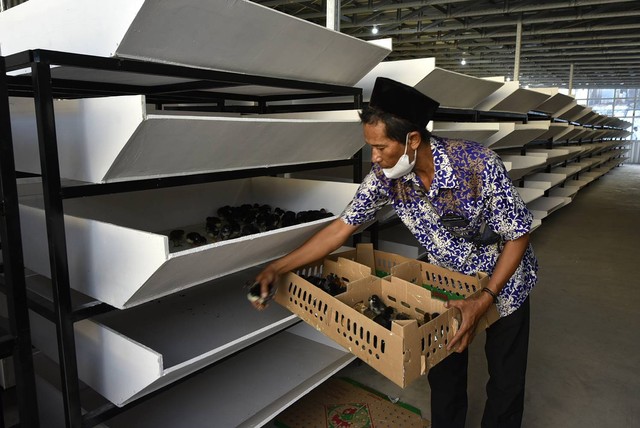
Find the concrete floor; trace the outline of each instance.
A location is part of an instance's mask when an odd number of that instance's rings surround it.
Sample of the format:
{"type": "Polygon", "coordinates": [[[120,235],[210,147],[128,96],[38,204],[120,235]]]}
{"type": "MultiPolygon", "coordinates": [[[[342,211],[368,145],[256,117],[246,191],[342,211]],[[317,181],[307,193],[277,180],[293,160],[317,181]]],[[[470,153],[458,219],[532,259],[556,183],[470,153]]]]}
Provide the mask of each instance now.
{"type": "MultiPolygon", "coordinates": [[[[640,165],[625,165],[615,169],[581,190],[572,203],[551,214],[532,235],[532,242],[540,264],[539,281],[531,296],[531,335],[523,427],[599,428],[604,427],[640,427],[640,279],[640,165]]],[[[365,364],[355,362],[338,374],[351,378],[421,409],[424,418],[430,418],[430,390],[425,376],[403,390],[381,376],[365,364]]],[[[488,377],[483,348],[485,335],[479,335],[471,346],[467,427],[479,427],[485,399],[484,387],[488,377]]]]}

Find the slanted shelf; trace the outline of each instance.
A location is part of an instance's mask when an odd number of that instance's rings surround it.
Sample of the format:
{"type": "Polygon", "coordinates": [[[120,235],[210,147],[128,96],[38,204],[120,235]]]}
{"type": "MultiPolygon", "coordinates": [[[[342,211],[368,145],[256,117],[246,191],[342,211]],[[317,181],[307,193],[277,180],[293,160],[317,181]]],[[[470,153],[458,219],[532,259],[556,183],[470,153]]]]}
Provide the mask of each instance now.
{"type": "Polygon", "coordinates": [[[536,173],[528,175],[524,178],[524,187],[536,188],[537,189],[547,190],[553,187],[562,183],[567,178],[565,174],[555,173],[536,173]]]}
{"type": "Polygon", "coordinates": [[[363,88],[363,101],[368,102],[377,77],[384,77],[392,79],[412,87],[439,102],[441,108],[466,109],[471,109],[476,105],[501,87],[503,83],[479,78],[443,69],[435,66],[435,58],[420,58],[416,59],[389,61],[385,61],[378,64],[354,86],[363,88]]]}
{"type": "Polygon", "coordinates": [[[414,85],[415,88],[440,103],[440,107],[463,109],[470,109],[502,87],[503,83],[478,78],[446,70],[435,66],[422,80],[414,85]]]}
{"type": "Polygon", "coordinates": [[[462,139],[472,141],[484,141],[499,131],[500,131],[500,127],[498,123],[485,122],[434,122],[432,134],[434,135],[447,138],[462,139]]]}
{"type": "MultiPolygon", "coordinates": [[[[63,178],[95,183],[100,183],[212,172],[238,170],[270,166],[298,165],[307,163],[350,159],[362,147],[361,126],[357,117],[345,116],[340,119],[302,119],[250,117],[231,117],[211,115],[176,113],[149,109],[144,96],[136,95],[76,100],[62,100],[54,103],[61,173],[63,178]]],[[[14,138],[17,169],[32,173],[40,173],[34,107],[31,99],[15,98],[11,100],[12,129],[14,138]]]]}
{"type": "Polygon", "coordinates": [[[573,200],[569,197],[550,197],[545,197],[539,198],[527,204],[527,208],[532,212],[534,218],[543,219],[549,215],[556,210],[570,203],[573,200]]]}
{"type": "MultiPolygon", "coordinates": [[[[114,0],[107,2],[99,0],[61,0],[54,4],[46,0],[30,0],[0,14],[0,38],[3,42],[2,53],[8,55],[30,49],[45,49],[106,57],[129,58],[156,62],[290,79],[303,79],[308,81],[352,86],[390,53],[389,49],[296,18],[246,0],[223,1],[195,0],[179,3],[166,0],[114,0]],[[16,31],[27,22],[39,31],[16,31]]],[[[61,67],[52,71],[54,76],[67,79],[92,74],[92,70],[69,67],[61,67]]]]}
{"type": "Polygon", "coordinates": [[[539,92],[548,96],[547,100],[533,109],[545,113],[546,113],[553,117],[557,117],[557,113],[561,111],[576,99],[572,96],[560,93],[558,88],[534,88],[533,91],[539,92]]]}
{"type": "Polygon", "coordinates": [[[527,156],[511,154],[499,154],[505,165],[508,161],[511,165],[511,168],[508,172],[509,176],[513,181],[518,180],[532,171],[540,168],[544,166],[546,162],[546,157],[542,156],[526,155],[527,156]]]}
{"type": "Polygon", "coordinates": [[[481,142],[485,146],[495,150],[496,149],[522,147],[547,131],[549,126],[549,121],[536,121],[534,122],[525,124],[510,122],[499,122],[499,131],[481,142]]]}
{"type": "Polygon", "coordinates": [[[521,88],[518,81],[504,82],[502,87],[474,107],[476,110],[517,113],[525,114],[534,109],[548,99],[549,95],[527,89],[521,88]]]}
{"type": "Polygon", "coordinates": [[[526,204],[535,200],[543,196],[545,191],[541,189],[526,187],[515,187],[518,193],[526,204]]]}
{"type": "Polygon", "coordinates": [[[537,139],[542,140],[547,140],[556,141],[562,139],[562,136],[567,133],[573,129],[573,125],[570,125],[566,123],[558,122],[552,122],[549,126],[549,130],[543,134],[537,137],[537,139]]]}
{"type": "MultiPolygon", "coordinates": [[[[283,255],[299,246],[315,232],[336,218],[355,194],[358,185],[353,183],[338,183],[270,177],[227,181],[67,200],[65,208],[65,224],[68,241],[74,243],[68,247],[70,282],[71,287],[118,308],[130,307],[177,291],[184,288],[259,264],[283,255]],[[239,206],[243,204],[264,204],[295,212],[324,209],[333,215],[322,219],[226,240],[209,240],[202,246],[193,246],[186,242],[179,246],[172,246],[168,236],[172,230],[184,230],[185,234],[194,231],[206,236],[205,226],[207,217],[216,216],[218,209],[226,205],[239,206]]],[[[38,196],[22,197],[20,203],[25,251],[25,266],[45,276],[50,274],[45,223],[42,198],[38,196]]]]}
{"type": "MultiPolygon", "coordinates": [[[[265,311],[256,311],[246,298],[247,289],[241,286],[259,273],[259,268],[253,268],[123,311],[113,311],[77,322],[74,326],[80,379],[117,406],[122,406],[238,351],[298,322],[298,318],[277,305],[270,305],[265,311]]],[[[34,345],[51,359],[57,361],[55,325],[33,311],[31,320],[34,345]]],[[[27,279],[28,288],[51,302],[51,283],[47,278],[35,274],[27,279]]],[[[75,295],[78,304],[86,302],[82,295],[75,295]]]]}
{"type": "Polygon", "coordinates": [[[555,148],[551,149],[547,149],[535,148],[527,149],[527,153],[531,155],[546,155],[546,165],[555,165],[574,158],[583,152],[583,149],[577,146],[562,146],[555,148]]]}
{"type": "Polygon", "coordinates": [[[558,116],[560,118],[568,121],[572,121],[582,116],[585,112],[586,106],[582,105],[576,103],[576,104],[571,106],[570,108],[565,111],[560,113],[558,116]]]}
{"type": "MultiPolygon", "coordinates": [[[[199,372],[168,389],[163,390],[146,400],[100,424],[101,427],[162,428],[208,426],[233,427],[253,427],[265,425],[283,410],[354,360],[355,357],[304,323],[299,323],[265,340],[199,372]]],[[[47,359],[39,358],[36,368],[42,398],[47,406],[42,406],[49,428],[65,428],[59,382],[54,375],[57,367],[47,359]]],[[[87,411],[101,408],[109,403],[90,389],[85,387],[81,391],[81,400],[87,411]]]]}

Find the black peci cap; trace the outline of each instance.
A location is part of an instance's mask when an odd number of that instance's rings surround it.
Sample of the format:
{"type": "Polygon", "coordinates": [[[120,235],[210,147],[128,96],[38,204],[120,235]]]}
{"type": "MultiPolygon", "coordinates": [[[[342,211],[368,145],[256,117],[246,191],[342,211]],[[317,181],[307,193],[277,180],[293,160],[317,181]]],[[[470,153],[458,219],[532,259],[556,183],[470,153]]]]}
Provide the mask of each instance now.
{"type": "Polygon", "coordinates": [[[439,105],[439,103],[414,88],[390,79],[382,77],[378,77],[375,82],[369,103],[370,106],[399,117],[419,126],[425,128],[434,115],[439,105]]]}

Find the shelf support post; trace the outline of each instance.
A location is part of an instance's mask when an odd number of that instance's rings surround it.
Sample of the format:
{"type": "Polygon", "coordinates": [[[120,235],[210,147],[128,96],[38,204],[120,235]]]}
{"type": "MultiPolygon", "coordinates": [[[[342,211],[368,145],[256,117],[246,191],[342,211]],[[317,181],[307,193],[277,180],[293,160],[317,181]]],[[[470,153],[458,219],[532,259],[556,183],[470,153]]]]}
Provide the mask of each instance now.
{"type": "Polygon", "coordinates": [[[2,212],[0,218],[0,234],[1,238],[4,275],[10,328],[10,332],[15,341],[12,352],[15,375],[19,418],[21,426],[34,427],[39,426],[39,419],[35,383],[29,316],[24,271],[23,251],[22,247],[15,165],[8,98],[8,86],[4,58],[0,56],[0,194],[2,205],[2,212]]]}
{"type": "Polygon", "coordinates": [[[81,427],[82,423],[77,366],[70,286],[63,206],[61,194],[61,182],[54,112],[50,65],[37,59],[32,65],[32,76],[42,179],[47,236],[53,293],[59,362],[61,378],[61,386],[66,423],[66,427],[81,427]]]}

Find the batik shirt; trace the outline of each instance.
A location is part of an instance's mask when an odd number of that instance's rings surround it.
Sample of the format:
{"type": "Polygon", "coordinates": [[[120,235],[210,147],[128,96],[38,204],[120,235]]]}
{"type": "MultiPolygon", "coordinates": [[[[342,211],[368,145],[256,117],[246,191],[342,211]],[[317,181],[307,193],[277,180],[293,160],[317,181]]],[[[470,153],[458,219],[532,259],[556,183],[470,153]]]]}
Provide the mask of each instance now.
{"type": "MultiPolygon", "coordinates": [[[[435,172],[430,188],[426,189],[417,175],[411,172],[398,179],[388,179],[376,163],[364,179],[353,199],[341,215],[343,222],[352,225],[360,225],[374,219],[376,212],[386,205],[391,204],[402,221],[427,251],[430,263],[467,275],[474,275],[479,272],[492,274],[504,242],[517,239],[531,230],[533,218],[511,181],[502,162],[496,153],[480,144],[468,141],[448,139],[432,136],[430,143],[433,154],[435,172]],[[479,231],[483,223],[499,235],[502,240],[491,245],[474,244],[469,238],[479,231]],[[468,225],[455,228],[445,226],[440,218],[446,214],[460,216],[469,221],[468,225]]],[[[506,316],[514,311],[523,303],[537,279],[537,262],[530,244],[518,268],[499,293],[497,307],[501,316],[506,316]]]]}

